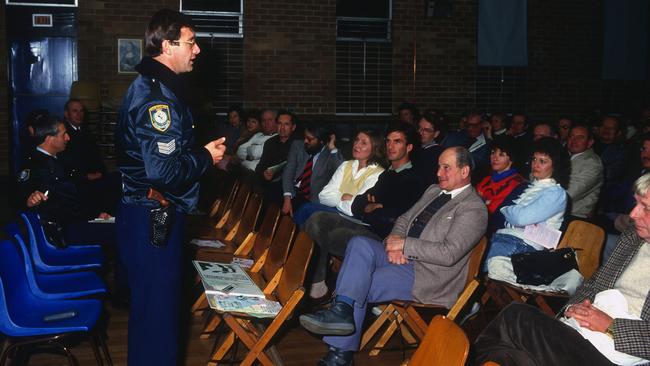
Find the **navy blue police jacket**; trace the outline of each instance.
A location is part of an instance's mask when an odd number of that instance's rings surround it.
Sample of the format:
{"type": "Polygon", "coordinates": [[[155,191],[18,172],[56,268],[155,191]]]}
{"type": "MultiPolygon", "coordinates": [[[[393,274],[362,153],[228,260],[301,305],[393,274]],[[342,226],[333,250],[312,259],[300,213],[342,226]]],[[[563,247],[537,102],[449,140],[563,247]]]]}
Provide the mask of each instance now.
{"type": "Polygon", "coordinates": [[[187,93],[182,79],[164,65],[146,56],[136,68],[140,75],[131,85],[126,94],[119,112],[115,135],[115,144],[117,161],[122,177],[122,203],[157,207],[159,203],[145,198],[149,187],[159,191],[181,211],[190,212],[197,205],[199,190],[199,178],[212,164],[211,153],[204,147],[194,148],[193,118],[186,101],[187,93]]]}

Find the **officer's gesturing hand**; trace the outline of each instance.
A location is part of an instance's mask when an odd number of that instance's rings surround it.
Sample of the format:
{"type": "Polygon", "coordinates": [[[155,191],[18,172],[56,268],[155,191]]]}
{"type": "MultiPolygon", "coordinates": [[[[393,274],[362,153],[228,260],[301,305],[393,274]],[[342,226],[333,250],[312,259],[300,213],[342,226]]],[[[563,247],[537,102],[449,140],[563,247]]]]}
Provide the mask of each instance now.
{"type": "Polygon", "coordinates": [[[226,149],[226,146],[224,145],[225,137],[220,138],[212,141],[205,145],[205,147],[210,153],[212,157],[213,165],[219,163],[222,159],[226,149]]]}

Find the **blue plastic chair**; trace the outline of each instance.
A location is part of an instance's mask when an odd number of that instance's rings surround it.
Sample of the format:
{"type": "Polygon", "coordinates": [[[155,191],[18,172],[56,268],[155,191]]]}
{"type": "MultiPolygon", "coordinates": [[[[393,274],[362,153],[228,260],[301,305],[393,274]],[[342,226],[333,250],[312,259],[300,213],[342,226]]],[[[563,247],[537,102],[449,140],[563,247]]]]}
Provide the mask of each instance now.
{"type": "Polygon", "coordinates": [[[107,292],[107,288],[104,282],[98,274],[91,271],[85,271],[62,273],[40,273],[34,270],[31,258],[22,237],[19,227],[14,223],[6,225],[5,230],[9,235],[13,237],[13,244],[6,248],[0,248],[0,253],[13,250],[22,258],[22,261],[10,262],[14,265],[24,265],[29,286],[33,294],[42,299],[68,299],[103,294],[107,292]]]}
{"type": "Polygon", "coordinates": [[[103,254],[99,245],[78,246],[69,246],[65,248],[57,248],[48,242],[38,214],[31,212],[25,212],[20,215],[26,225],[29,238],[29,243],[30,253],[37,271],[44,273],[55,273],[84,270],[100,268],[103,261],[103,254]]]}
{"type": "Polygon", "coordinates": [[[8,345],[0,357],[0,366],[5,365],[7,358],[23,347],[48,345],[61,349],[67,357],[70,365],[76,364],[76,360],[64,342],[67,337],[84,335],[89,339],[98,365],[104,365],[100,350],[101,349],[109,365],[113,364],[104,338],[95,326],[101,314],[103,305],[101,301],[96,299],[80,300],[46,300],[38,298],[30,291],[25,270],[23,266],[12,265],[12,262],[21,262],[17,251],[8,249],[14,247],[10,241],[2,240],[0,246],[0,331],[6,338],[8,345]]]}

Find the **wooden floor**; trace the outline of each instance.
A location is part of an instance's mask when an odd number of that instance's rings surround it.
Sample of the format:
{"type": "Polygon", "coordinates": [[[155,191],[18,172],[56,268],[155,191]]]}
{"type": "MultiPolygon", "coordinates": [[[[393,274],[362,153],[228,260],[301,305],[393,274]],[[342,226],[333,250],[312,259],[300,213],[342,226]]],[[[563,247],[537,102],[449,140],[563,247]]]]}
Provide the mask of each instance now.
{"type": "MultiPolygon", "coordinates": [[[[315,365],[319,358],[326,352],[326,348],[320,339],[310,334],[303,329],[293,321],[288,331],[281,336],[278,343],[278,350],[286,366],[315,365]]],[[[115,366],[126,365],[127,351],[127,332],[128,310],[114,309],[107,302],[106,309],[110,317],[108,324],[108,346],[115,366]]],[[[214,338],[203,340],[199,339],[199,335],[205,321],[205,317],[194,317],[191,321],[191,331],[187,341],[187,350],[184,365],[192,366],[197,365],[206,365],[212,348],[215,342],[214,338]]],[[[366,352],[358,353],[355,359],[355,366],[372,365],[376,366],[389,365],[398,365],[402,360],[402,351],[384,351],[377,357],[369,357],[366,352]]],[[[50,366],[67,364],[66,359],[59,354],[34,354],[29,361],[29,365],[50,366]]],[[[95,365],[96,363],[89,344],[85,342],[73,345],[72,352],[77,359],[80,365],[95,365]]],[[[414,351],[410,350],[406,354],[410,354],[414,351]]],[[[244,347],[240,347],[243,353],[244,347]]]]}

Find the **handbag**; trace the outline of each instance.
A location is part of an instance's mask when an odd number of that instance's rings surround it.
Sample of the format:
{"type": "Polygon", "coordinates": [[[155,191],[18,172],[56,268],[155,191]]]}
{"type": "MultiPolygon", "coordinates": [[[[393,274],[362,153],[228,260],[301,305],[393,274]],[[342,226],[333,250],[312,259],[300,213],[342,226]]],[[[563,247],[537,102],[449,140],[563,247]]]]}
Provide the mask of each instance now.
{"type": "Polygon", "coordinates": [[[575,250],[572,248],[566,247],[554,250],[544,250],[532,252],[516,254],[511,257],[512,266],[514,272],[517,277],[517,283],[531,285],[547,285],[554,281],[556,278],[573,269],[579,270],[575,250]]]}

